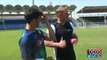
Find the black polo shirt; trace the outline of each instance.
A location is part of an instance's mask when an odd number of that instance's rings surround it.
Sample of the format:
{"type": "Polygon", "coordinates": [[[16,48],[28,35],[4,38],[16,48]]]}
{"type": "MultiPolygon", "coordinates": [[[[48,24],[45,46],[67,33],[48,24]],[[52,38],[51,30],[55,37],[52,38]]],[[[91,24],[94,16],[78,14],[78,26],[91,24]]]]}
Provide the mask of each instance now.
{"type": "Polygon", "coordinates": [[[61,24],[56,22],[56,23],[53,24],[55,28],[54,31],[55,29],[55,35],[57,39],[57,42],[60,42],[61,37],[65,38],[63,39],[66,40],[66,47],[64,48],[58,48],[57,46],[56,51],[56,57],[64,60],[75,60],[76,58],[75,57],[74,48],[73,50],[73,45],[70,40],[71,40],[73,31],[73,27],[71,26],[70,22],[65,22],[65,24],[61,24]]]}

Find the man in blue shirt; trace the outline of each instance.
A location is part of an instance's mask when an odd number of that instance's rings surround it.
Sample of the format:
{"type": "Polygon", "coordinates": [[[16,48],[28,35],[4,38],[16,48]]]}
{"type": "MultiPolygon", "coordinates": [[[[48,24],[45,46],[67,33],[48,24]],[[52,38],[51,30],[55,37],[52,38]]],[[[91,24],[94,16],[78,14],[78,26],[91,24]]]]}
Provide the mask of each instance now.
{"type": "MultiPolygon", "coordinates": [[[[39,10],[32,7],[33,8],[28,9],[25,13],[25,17],[24,15],[26,22],[26,26],[24,32],[23,32],[21,37],[19,41],[19,45],[20,47],[22,60],[38,60],[39,59],[46,60],[46,56],[47,58],[46,53],[46,52],[45,48],[44,39],[51,40],[55,40],[54,32],[53,31],[49,23],[48,22],[48,21],[45,15],[39,10]],[[42,20],[46,25],[49,31],[49,36],[45,36],[43,32],[40,30],[36,29],[39,25],[39,24],[42,20]]],[[[60,47],[61,47],[61,48],[65,46],[65,42],[63,39],[59,42],[61,43],[55,43],[48,41],[45,42],[46,43],[51,43],[52,45],[50,46],[60,47]]]]}

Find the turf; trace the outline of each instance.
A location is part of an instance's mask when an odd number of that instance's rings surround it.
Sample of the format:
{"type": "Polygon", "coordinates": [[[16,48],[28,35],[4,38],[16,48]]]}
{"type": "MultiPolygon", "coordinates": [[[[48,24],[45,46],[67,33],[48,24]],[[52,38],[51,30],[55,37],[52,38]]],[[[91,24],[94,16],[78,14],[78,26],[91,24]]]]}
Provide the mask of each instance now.
{"type": "Polygon", "coordinates": [[[107,49],[106,44],[107,46],[106,42],[107,44],[107,28],[86,28],[84,29],[79,29],[76,31],[78,35],[79,40],[77,45],[75,47],[77,58],[77,60],[106,60],[107,59],[106,55],[107,57],[107,49]],[[86,53],[87,49],[91,49],[89,48],[101,48],[103,50],[102,57],[103,58],[87,58],[87,51],[86,53]]]}
{"type": "MultiPolygon", "coordinates": [[[[77,60],[106,60],[107,58],[107,28],[80,28],[75,31],[77,33],[79,40],[78,39],[78,44],[74,46],[75,52],[76,52],[77,60]],[[87,49],[91,49],[89,48],[101,48],[103,52],[102,54],[102,58],[87,58],[87,49]]],[[[20,37],[23,30],[7,30],[3,31],[0,31],[0,60],[21,60],[20,54],[20,50],[18,45],[19,37],[20,37]]],[[[47,55],[50,56],[54,56],[53,53],[53,49],[52,49],[48,47],[47,48],[47,55]]],[[[43,30],[46,31],[46,29],[43,30]]]]}

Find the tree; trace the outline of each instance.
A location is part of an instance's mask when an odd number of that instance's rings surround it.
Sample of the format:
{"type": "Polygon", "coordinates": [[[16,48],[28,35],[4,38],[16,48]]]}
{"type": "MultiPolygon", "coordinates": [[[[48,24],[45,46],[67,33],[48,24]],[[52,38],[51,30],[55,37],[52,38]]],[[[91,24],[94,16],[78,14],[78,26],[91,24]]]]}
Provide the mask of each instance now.
{"type": "Polygon", "coordinates": [[[2,15],[4,11],[4,7],[1,3],[0,6],[0,7],[1,19],[3,19],[3,15],[2,15]]]}
{"type": "Polygon", "coordinates": [[[54,7],[52,5],[48,5],[47,7],[47,11],[50,12],[54,10],[54,7]]]}
{"type": "Polygon", "coordinates": [[[31,7],[38,9],[38,6],[34,5],[32,6],[31,7]]]}
{"type": "Polygon", "coordinates": [[[9,12],[10,14],[14,11],[14,7],[11,5],[9,4],[5,6],[5,11],[9,12]]]}
{"type": "Polygon", "coordinates": [[[55,8],[51,5],[49,5],[47,7],[47,11],[50,19],[51,17],[50,11],[51,13],[54,9],[55,8]]]}
{"type": "Polygon", "coordinates": [[[19,14],[22,10],[22,6],[20,5],[15,5],[14,9],[15,7],[15,12],[19,14]]]}
{"type": "Polygon", "coordinates": [[[64,5],[62,6],[68,7],[68,5],[64,5]]]}
{"type": "Polygon", "coordinates": [[[75,5],[71,5],[70,4],[69,9],[71,12],[75,10],[77,7],[75,5]]]}
{"type": "Polygon", "coordinates": [[[6,29],[5,20],[3,18],[3,13],[5,9],[5,8],[1,3],[0,6],[0,10],[1,16],[1,20],[3,23],[4,29],[6,29]]]}
{"type": "Polygon", "coordinates": [[[0,5],[0,13],[2,14],[4,11],[4,7],[1,3],[0,5]]]}
{"type": "Polygon", "coordinates": [[[72,18],[72,12],[76,10],[74,9],[78,8],[74,5],[70,5],[69,8],[69,10],[72,18]]]}
{"type": "Polygon", "coordinates": [[[46,8],[44,5],[40,5],[39,8],[40,9],[43,11],[47,10],[46,9],[46,8]]]}
{"type": "Polygon", "coordinates": [[[28,5],[24,5],[22,8],[22,9],[24,12],[30,8],[30,6],[28,5]]]}
{"type": "Polygon", "coordinates": [[[56,5],[54,8],[55,10],[59,8],[58,7],[61,5],[56,5]]]}

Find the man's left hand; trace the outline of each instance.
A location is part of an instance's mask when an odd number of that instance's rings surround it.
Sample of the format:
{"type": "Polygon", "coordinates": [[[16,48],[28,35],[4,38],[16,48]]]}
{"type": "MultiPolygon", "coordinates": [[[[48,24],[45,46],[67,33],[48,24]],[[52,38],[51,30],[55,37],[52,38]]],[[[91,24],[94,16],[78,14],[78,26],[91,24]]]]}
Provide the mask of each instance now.
{"type": "Polygon", "coordinates": [[[71,41],[72,44],[75,45],[76,45],[78,41],[77,38],[72,38],[71,41]]]}

